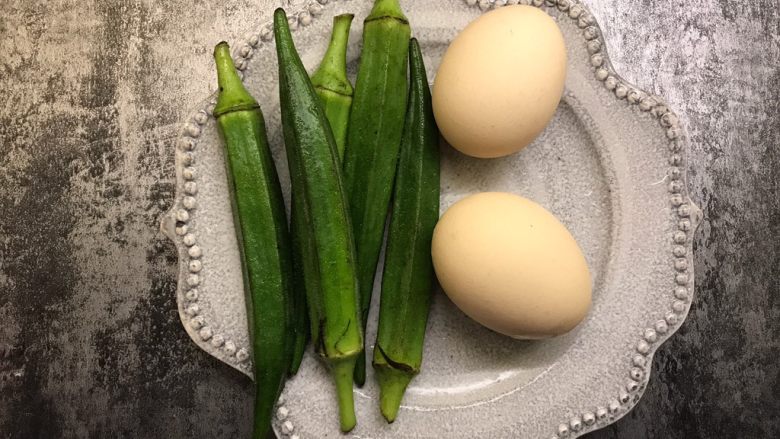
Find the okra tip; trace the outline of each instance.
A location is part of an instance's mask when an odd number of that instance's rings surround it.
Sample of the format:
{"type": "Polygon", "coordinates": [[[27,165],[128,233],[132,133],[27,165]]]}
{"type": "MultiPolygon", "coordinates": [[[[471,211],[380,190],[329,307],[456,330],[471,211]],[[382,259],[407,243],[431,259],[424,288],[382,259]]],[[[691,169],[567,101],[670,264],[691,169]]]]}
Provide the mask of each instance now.
{"type": "Polygon", "coordinates": [[[414,375],[388,366],[378,367],[375,366],[375,371],[380,389],[380,411],[388,423],[392,423],[396,419],[406,388],[411,381],[414,375]]]}
{"type": "Polygon", "coordinates": [[[281,6],[274,11],[274,21],[275,25],[281,24],[280,23],[280,21],[284,21],[286,25],[290,25],[287,22],[287,16],[285,11],[281,6]]]}
{"type": "Polygon", "coordinates": [[[355,357],[337,359],[331,362],[332,370],[336,386],[338,400],[341,430],[346,433],[352,430],[356,424],[356,419],[354,407],[353,385],[353,372],[355,364],[355,357]]]}
{"type": "Polygon", "coordinates": [[[277,46],[277,51],[287,51],[294,47],[292,41],[292,36],[287,15],[284,9],[280,7],[274,11],[274,34],[277,46]]]}
{"type": "Polygon", "coordinates": [[[419,42],[416,38],[411,38],[409,45],[409,59],[410,71],[418,73],[417,74],[418,79],[422,81],[427,88],[428,81],[422,52],[419,42]]]}
{"type": "Polygon", "coordinates": [[[421,51],[420,47],[419,42],[416,37],[411,37],[413,38],[410,38],[409,46],[410,56],[412,55],[417,56],[419,55],[421,59],[421,51]]]}
{"type": "Polygon", "coordinates": [[[365,383],[366,377],[366,364],[365,355],[361,353],[362,354],[358,357],[354,371],[354,381],[356,385],[361,389],[365,383]]]}

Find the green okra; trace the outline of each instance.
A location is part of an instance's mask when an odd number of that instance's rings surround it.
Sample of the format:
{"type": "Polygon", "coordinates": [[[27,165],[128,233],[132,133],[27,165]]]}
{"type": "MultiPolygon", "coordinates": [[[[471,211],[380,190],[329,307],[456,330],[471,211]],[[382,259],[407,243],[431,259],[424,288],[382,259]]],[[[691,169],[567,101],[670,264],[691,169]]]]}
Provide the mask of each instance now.
{"type": "MultiPolygon", "coordinates": [[[[388,207],[392,191],[407,100],[407,54],[411,31],[408,21],[401,10],[398,0],[376,0],[372,10],[364,22],[363,47],[349,122],[344,163],[344,178],[347,190],[357,255],[360,291],[362,326],[365,331],[371,298],[374,277],[381,247],[388,207]]],[[[356,367],[355,382],[361,386],[365,381],[365,356],[361,356],[356,367]]]]}
{"type": "Polygon", "coordinates": [[[433,115],[431,95],[421,51],[417,39],[411,39],[409,50],[410,84],[408,104],[394,189],[393,205],[388,234],[380,303],[378,332],[373,355],[373,365],[380,388],[380,409],[387,422],[394,422],[406,387],[421,368],[424,338],[430,305],[433,274],[431,255],[431,242],[434,228],[439,218],[440,170],[439,147],[439,134],[433,115]]]}
{"type": "Polygon", "coordinates": [[[311,337],[316,351],[331,368],[335,382],[339,405],[341,429],[349,432],[356,423],[353,398],[352,377],[356,359],[363,351],[363,334],[360,322],[354,243],[336,143],[322,106],[294,45],[284,10],[278,8],[274,14],[274,29],[279,69],[280,104],[284,137],[291,178],[293,199],[299,222],[303,271],[309,312],[311,337]]]}
{"type": "Polygon", "coordinates": [[[230,193],[240,251],[254,363],[254,376],[256,388],[253,438],[264,439],[270,429],[275,403],[282,389],[290,361],[290,320],[291,260],[289,239],[281,188],[266,137],[264,119],[258,103],[246,90],[236,72],[227,43],[221,42],[215,47],[214,56],[218,75],[219,93],[214,113],[220,134],[224,141],[230,193]]]}
{"type": "MultiPolygon", "coordinates": [[[[339,152],[339,159],[343,159],[349,113],[351,107],[353,90],[346,73],[346,51],[348,42],[350,25],[354,16],[350,13],[334,17],[333,30],[329,46],[319,67],[311,77],[312,84],[321,101],[327,118],[330,124],[339,152]]],[[[301,229],[299,216],[296,212],[293,201],[291,208],[291,223],[293,250],[294,280],[293,284],[295,308],[294,312],[295,340],[290,372],[295,375],[300,365],[309,335],[309,324],[306,309],[306,301],[305,282],[301,263],[302,253],[300,237],[306,231],[301,229]]]]}

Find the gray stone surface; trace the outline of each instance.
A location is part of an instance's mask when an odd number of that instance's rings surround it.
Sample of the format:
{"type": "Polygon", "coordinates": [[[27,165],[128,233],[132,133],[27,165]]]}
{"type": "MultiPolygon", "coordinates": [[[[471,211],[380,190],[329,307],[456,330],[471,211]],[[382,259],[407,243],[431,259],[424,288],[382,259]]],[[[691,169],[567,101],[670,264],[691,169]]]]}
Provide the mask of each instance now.
{"type": "MultiPolygon", "coordinates": [[[[130,0],[4,0],[0,24],[0,412],[0,437],[21,438],[95,437],[246,437],[250,429],[251,386],[246,378],[197,349],[181,327],[174,302],[176,261],[172,245],[158,231],[158,220],[171,202],[173,179],[173,139],[180,119],[215,86],[210,57],[213,45],[221,39],[235,41],[256,22],[269,20],[271,5],[289,1],[226,0],[222,2],[130,0]]],[[[686,119],[691,139],[688,184],[705,217],[696,237],[696,295],[689,320],[655,357],[652,380],[641,403],[620,422],[590,437],[609,438],[773,437],[780,434],[780,279],[775,272],[780,263],[780,16],[775,0],[699,0],[645,1],[591,0],[587,2],[604,28],[614,66],[628,81],[665,97],[686,119]]]]}

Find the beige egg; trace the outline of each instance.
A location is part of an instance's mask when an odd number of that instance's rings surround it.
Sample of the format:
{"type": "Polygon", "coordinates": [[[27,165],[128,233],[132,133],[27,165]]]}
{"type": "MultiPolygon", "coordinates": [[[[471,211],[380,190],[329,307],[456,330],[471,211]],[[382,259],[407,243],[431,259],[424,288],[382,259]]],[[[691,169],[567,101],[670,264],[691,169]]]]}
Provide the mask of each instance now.
{"type": "Polygon", "coordinates": [[[567,54],[563,36],[555,21],[539,8],[525,5],[515,5],[500,8],[485,14],[468,25],[449,46],[442,60],[435,78],[433,90],[433,107],[436,121],[445,139],[455,148],[467,155],[483,158],[501,157],[519,151],[533,141],[543,130],[553,116],[562,95],[566,73],[567,54]]]}
{"type": "Polygon", "coordinates": [[[591,279],[586,261],[577,243],[567,229],[551,213],[535,202],[513,194],[494,192],[488,192],[469,196],[459,201],[447,210],[435,227],[432,244],[432,257],[436,274],[443,289],[451,300],[466,314],[483,325],[497,332],[517,338],[538,339],[566,333],[576,326],[587,314],[591,303],[591,279]]]}

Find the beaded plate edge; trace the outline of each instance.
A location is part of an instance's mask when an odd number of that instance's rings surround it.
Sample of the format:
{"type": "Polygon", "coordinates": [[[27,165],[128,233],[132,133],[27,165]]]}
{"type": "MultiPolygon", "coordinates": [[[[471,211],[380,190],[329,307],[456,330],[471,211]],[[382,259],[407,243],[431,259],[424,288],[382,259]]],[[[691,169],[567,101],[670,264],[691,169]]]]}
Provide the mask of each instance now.
{"type": "MultiPolygon", "coordinates": [[[[669,201],[677,216],[677,229],[672,235],[672,253],[674,257],[674,288],[670,298],[671,304],[663,319],[649,323],[636,343],[624,387],[613,399],[560,423],[550,436],[555,439],[574,438],[613,423],[629,412],[641,398],[650,377],[653,355],[660,345],[675,333],[687,316],[693,296],[693,268],[688,261],[692,258],[692,237],[702,217],[701,211],[689,198],[686,185],[685,157],[688,147],[686,132],[679,118],[660,97],[643,91],[624,80],[616,73],[609,60],[600,28],[592,14],[579,0],[462,0],[468,5],[484,12],[507,5],[522,4],[555,9],[576,23],[585,39],[595,77],[619,100],[624,100],[655,117],[665,131],[669,144],[669,201]]],[[[179,255],[179,279],[177,291],[180,317],[187,333],[200,348],[251,377],[248,352],[220,334],[215,334],[200,313],[198,302],[198,289],[203,269],[200,259],[203,251],[197,244],[196,233],[187,225],[197,208],[197,171],[194,166],[197,143],[203,125],[208,122],[216,102],[214,93],[186,118],[176,141],[176,147],[182,154],[176,155],[177,183],[173,208],[162,217],[160,230],[176,244],[179,255]]],[[[259,26],[260,31],[251,33],[239,43],[233,53],[234,61],[241,77],[257,45],[272,43],[273,37],[271,24],[259,26]]],[[[289,15],[289,24],[293,32],[302,26],[308,26],[332,0],[312,0],[297,12],[289,15]]],[[[284,407],[284,399],[280,398],[276,414],[277,430],[284,435],[296,439],[295,428],[288,418],[289,410],[284,407]]]]}

